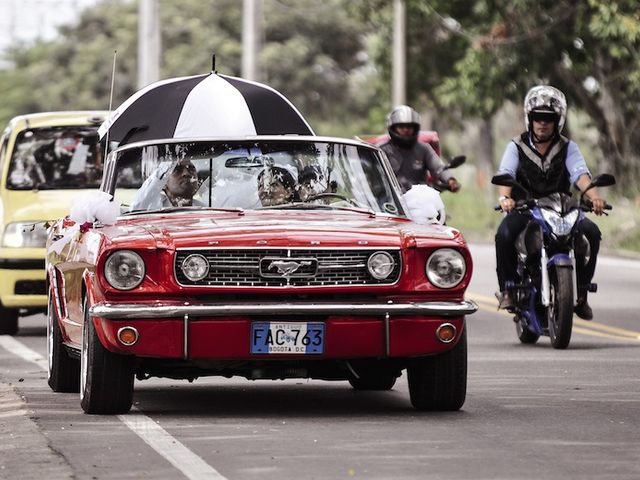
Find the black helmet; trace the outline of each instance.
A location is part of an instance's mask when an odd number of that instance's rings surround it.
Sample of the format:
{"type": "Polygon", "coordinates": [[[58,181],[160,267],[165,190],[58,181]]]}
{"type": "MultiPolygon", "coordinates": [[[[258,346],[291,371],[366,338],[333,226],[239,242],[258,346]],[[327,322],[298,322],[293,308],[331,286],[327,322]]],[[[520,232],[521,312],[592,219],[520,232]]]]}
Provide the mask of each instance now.
{"type": "Polygon", "coordinates": [[[400,146],[407,147],[414,145],[417,140],[420,128],[421,120],[420,115],[412,108],[406,105],[401,105],[394,108],[388,116],[387,119],[387,128],[392,141],[400,146]],[[405,136],[401,136],[396,133],[394,127],[398,125],[410,125],[414,127],[412,134],[405,136]]]}

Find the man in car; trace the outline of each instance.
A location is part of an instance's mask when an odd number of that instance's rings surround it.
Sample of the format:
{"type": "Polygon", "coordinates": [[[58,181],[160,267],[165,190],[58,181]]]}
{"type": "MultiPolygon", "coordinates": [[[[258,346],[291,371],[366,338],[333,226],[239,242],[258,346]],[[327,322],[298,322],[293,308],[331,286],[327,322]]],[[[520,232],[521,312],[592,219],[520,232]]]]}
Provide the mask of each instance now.
{"type": "Polygon", "coordinates": [[[161,164],[145,181],[137,192],[130,210],[151,210],[165,208],[174,206],[178,207],[187,206],[201,206],[203,203],[193,198],[199,187],[196,166],[188,159],[184,159],[175,164],[171,163],[161,164]]]}

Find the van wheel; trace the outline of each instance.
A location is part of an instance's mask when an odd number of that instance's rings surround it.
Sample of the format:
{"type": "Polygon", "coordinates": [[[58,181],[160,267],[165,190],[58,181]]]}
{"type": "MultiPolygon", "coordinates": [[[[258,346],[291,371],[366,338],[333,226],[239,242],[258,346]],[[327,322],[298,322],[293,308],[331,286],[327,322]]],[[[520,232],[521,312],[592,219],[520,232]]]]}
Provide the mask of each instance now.
{"type": "Polygon", "coordinates": [[[0,334],[5,335],[15,335],[18,330],[18,319],[19,315],[17,309],[11,309],[0,306],[0,334]]]}
{"type": "Polygon", "coordinates": [[[68,392],[75,393],[79,392],[80,378],[80,362],[76,359],[70,357],[64,347],[62,334],[58,323],[58,319],[51,294],[49,291],[49,296],[47,316],[47,347],[48,369],[48,383],[51,389],[55,392],[68,392]]]}

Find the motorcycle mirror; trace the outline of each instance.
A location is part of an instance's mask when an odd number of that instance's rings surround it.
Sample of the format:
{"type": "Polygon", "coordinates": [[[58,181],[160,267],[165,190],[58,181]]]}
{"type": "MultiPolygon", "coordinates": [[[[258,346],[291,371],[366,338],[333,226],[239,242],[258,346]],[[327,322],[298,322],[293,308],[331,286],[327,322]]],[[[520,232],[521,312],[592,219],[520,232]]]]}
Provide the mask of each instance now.
{"type": "Polygon", "coordinates": [[[504,186],[508,186],[513,187],[517,182],[510,175],[506,174],[500,174],[492,177],[491,183],[495,185],[504,186]]]}
{"type": "Polygon", "coordinates": [[[448,163],[445,169],[457,168],[458,167],[466,162],[466,156],[464,155],[457,155],[459,156],[454,156],[448,163]]]}
{"type": "Polygon", "coordinates": [[[616,181],[614,176],[609,174],[601,174],[593,178],[591,184],[594,186],[602,187],[607,186],[615,185],[616,181]]]}
{"type": "Polygon", "coordinates": [[[513,190],[517,190],[523,193],[527,198],[531,196],[528,190],[512,177],[508,174],[500,174],[492,177],[491,183],[496,185],[512,187],[513,190]]]}
{"type": "Polygon", "coordinates": [[[586,192],[590,190],[595,187],[599,187],[615,185],[616,181],[614,176],[609,174],[601,174],[593,178],[589,186],[583,191],[581,195],[581,199],[585,197],[586,192]]]}

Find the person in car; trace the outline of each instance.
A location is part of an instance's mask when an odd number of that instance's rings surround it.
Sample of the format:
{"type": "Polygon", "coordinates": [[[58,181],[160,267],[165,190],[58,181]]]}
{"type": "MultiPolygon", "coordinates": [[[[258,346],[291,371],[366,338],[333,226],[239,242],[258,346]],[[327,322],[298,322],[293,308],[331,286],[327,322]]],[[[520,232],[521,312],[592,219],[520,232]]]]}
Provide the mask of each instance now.
{"type": "Polygon", "coordinates": [[[274,206],[292,202],[296,200],[296,181],[293,174],[286,168],[275,166],[270,166],[265,168],[259,173],[257,178],[258,188],[258,194],[262,206],[274,206]]]}
{"type": "Polygon", "coordinates": [[[390,140],[379,146],[386,154],[404,192],[408,191],[413,185],[426,184],[428,175],[446,185],[453,192],[457,192],[460,188],[460,184],[448,170],[444,170],[444,164],[430,145],[424,144],[418,141],[421,120],[419,114],[412,108],[406,105],[401,105],[394,108],[387,117],[387,128],[390,136],[390,140]]]}
{"type": "MultiPolygon", "coordinates": [[[[565,95],[559,90],[549,85],[539,85],[529,90],[524,101],[525,123],[526,131],[509,142],[501,161],[498,174],[508,174],[530,190],[535,199],[559,192],[570,193],[571,184],[583,191],[590,186],[591,174],[576,143],[561,135],[566,118],[567,106],[565,95]]],[[[514,209],[522,194],[507,186],[499,186],[499,205],[506,214],[498,228],[495,238],[500,307],[508,310],[514,308],[514,299],[505,286],[507,281],[515,281],[517,276],[517,256],[515,244],[517,238],[529,222],[529,217],[514,209]]],[[[600,231],[595,223],[585,217],[578,226],[590,244],[590,254],[586,264],[577,251],[577,304],[574,311],[579,317],[589,320],[593,318],[593,312],[587,301],[587,289],[594,275],[601,236],[600,231]]],[[[592,188],[586,194],[593,204],[593,211],[601,216],[607,202],[599,196],[598,188],[592,188]]]]}
{"type": "Polygon", "coordinates": [[[188,159],[183,159],[175,164],[171,163],[166,163],[159,166],[145,181],[138,191],[131,206],[131,210],[151,210],[170,207],[195,206],[203,206],[202,202],[193,198],[199,187],[196,166],[188,159]]]}

